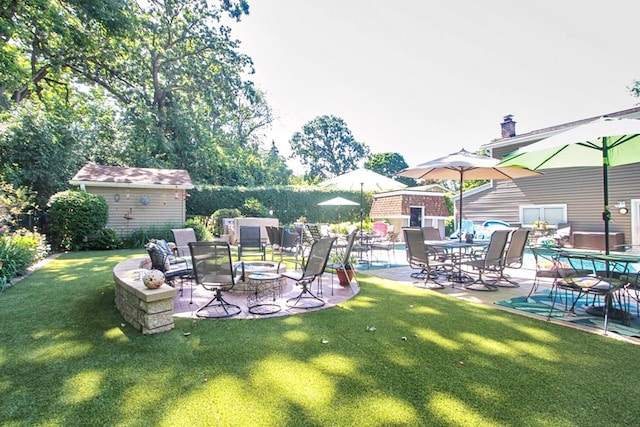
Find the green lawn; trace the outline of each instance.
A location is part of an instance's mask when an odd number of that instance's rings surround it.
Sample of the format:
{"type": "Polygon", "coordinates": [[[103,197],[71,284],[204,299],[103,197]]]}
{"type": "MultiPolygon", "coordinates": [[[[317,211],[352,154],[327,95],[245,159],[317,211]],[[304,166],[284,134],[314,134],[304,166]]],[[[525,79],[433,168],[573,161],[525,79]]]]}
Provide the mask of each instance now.
{"type": "Polygon", "coordinates": [[[365,275],[359,275],[361,293],[340,306],[294,316],[247,320],[177,320],[174,331],[146,337],[125,324],[114,305],[112,267],[135,251],[71,253],[61,256],[0,295],[0,424],[4,426],[58,425],[183,426],[354,426],[420,426],[580,426],[637,425],[640,415],[638,402],[640,354],[639,346],[499,310],[365,275]]]}

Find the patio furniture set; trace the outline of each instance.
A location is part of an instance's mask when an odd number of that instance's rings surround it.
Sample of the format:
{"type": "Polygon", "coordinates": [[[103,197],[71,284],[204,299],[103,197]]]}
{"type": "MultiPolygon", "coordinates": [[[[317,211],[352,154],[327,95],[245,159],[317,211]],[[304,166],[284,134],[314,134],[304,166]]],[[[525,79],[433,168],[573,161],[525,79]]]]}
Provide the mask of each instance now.
{"type": "Polygon", "coordinates": [[[504,272],[506,267],[517,268],[521,267],[529,231],[525,229],[509,230],[497,230],[493,233],[488,241],[463,240],[461,235],[458,240],[443,240],[439,238],[439,232],[429,227],[403,229],[407,250],[407,258],[410,266],[419,270],[414,276],[424,280],[425,286],[429,281],[437,288],[443,288],[445,280],[453,286],[460,284],[464,289],[480,291],[495,291],[501,286],[518,287],[518,283],[510,279],[504,272]]]}
{"type": "Polygon", "coordinates": [[[585,312],[592,315],[604,317],[604,331],[606,335],[609,318],[617,318],[629,322],[633,317],[631,301],[635,299],[636,315],[640,315],[638,305],[640,274],[632,270],[631,265],[640,262],[640,255],[625,253],[603,253],[599,251],[527,244],[530,230],[521,228],[514,230],[496,230],[488,241],[436,240],[429,229],[408,228],[403,230],[407,244],[407,257],[410,266],[418,270],[412,276],[423,280],[425,285],[431,283],[430,288],[443,289],[448,282],[453,287],[459,283],[463,289],[478,291],[495,291],[500,287],[518,287],[518,282],[505,274],[505,268],[522,268],[526,248],[531,251],[537,264],[534,283],[526,299],[535,293],[542,278],[552,280],[549,296],[549,320],[558,303],[564,301],[566,313],[575,313],[576,302],[586,300],[585,312]]]}
{"type": "MultiPolygon", "coordinates": [[[[247,246],[238,250],[240,262],[233,262],[230,243],[220,241],[198,242],[193,229],[174,229],[173,233],[175,242],[171,245],[163,241],[153,240],[146,246],[151,262],[151,268],[159,270],[164,273],[167,284],[180,290],[180,296],[183,295],[184,285],[187,281],[191,287],[194,283],[213,293],[212,298],[194,312],[197,317],[212,318],[220,318],[238,315],[242,310],[239,304],[228,302],[223,295],[232,290],[242,281],[246,295],[246,305],[249,313],[261,315],[278,313],[282,308],[278,301],[282,295],[282,288],[288,278],[301,288],[298,294],[284,301],[284,305],[288,308],[310,309],[324,306],[322,279],[330,257],[336,237],[322,237],[314,241],[299,263],[296,257],[296,269],[288,271],[281,261],[276,264],[265,262],[264,244],[253,247],[254,251],[249,251],[247,246]],[[268,272],[252,268],[253,264],[260,265],[267,264],[276,266],[275,271],[268,272]],[[260,261],[242,261],[241,257],[250,254],[260,256],[260,261]],[[311,288],[314,283],[318,284],[314,290],[311,288]],[[188,247],[188,256],[183,250],[188,247]]],[[[284,232],[271,229],[270,233],[278,232],[281,250],[284,246],[284,232]]],[[[193,287],[191,291],[190,304],[193,300],[193,287]]],[[[343,260],[340,264],[344,267],[348,262],[343,260]]],[[[248,233],[252,240],[256,237],[252,233],[248,233]]],[[[244,235],[240,227],[240,236],[244,235]]],[[[259,227],[257,237],[259,242],[259,227]]]]}
{"type": "Polygon", "coordinates": [[[639,274],[632,270],[632,265],[640,262],[640,255],[635,254],[611,252],[607,254],[600,251],[557,247],[530,246],[536,265],[536,275],[534,284],[527,298],[534,294],[538,288],[540,278],[547,278],[553,280],[549,295],[551,304],[547,318],[550,319],[557,302],[564,302],[564,308],[568,313],[575,314],[576,305],[583,296],[587,303],[585,313],[604,317],[604,333],[607,333],[609,319],[614,318],[629,322],[634,318],[631,308],[631,301],[635,300],[636,316],[640,315],[638,302],[640,291],[639,274]]]}

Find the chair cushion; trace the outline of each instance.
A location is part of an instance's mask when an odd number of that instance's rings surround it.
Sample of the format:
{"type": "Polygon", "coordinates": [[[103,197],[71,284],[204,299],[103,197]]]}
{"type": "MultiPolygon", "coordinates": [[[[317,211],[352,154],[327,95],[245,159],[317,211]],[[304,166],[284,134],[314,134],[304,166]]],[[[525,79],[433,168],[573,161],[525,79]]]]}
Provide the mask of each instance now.
{"type": "Polygon", "coordinates": [[[172,253],[168,243],[165,240],[161,239],[151,239],[151,242],[155,244],[159,248],[160,252],[166,255],[172,255],[172,253]]]}

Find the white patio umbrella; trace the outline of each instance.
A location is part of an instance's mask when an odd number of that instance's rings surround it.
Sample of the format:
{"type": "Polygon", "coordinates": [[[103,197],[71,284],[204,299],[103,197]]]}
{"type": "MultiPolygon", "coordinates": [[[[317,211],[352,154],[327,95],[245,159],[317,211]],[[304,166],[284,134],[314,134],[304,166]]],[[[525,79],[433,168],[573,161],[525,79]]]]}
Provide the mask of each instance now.
{"type": "MultiPolygon", "coordinates": [[[[347,199],[342,197],[337,197],[321,202],[316,205],[320,206],[358,206],[358,203],[347,199]]],[[[340,221],[340,212],[338,209],[338,221],[340,221]]]]}
{"type": "Polygon", "coordinates": [[[363,191],[369,191],[376,192],[398,190],[405,188],[406,185],[393,179],[364,168],[360,168],[321,182],[317,186],[324,188],[329,188],[348,191],[360,190],[360,229],[362,233],[363,214],[363,191]]]}
{"type": "Polygon", "coordinates": [[[357,206],[358,204],[359,203],[340,197],[335,197],[335,198],[327,200],[328,201],[321,202],[316,205],[320,206],[357,206]]]}
{"type": "Polygon", "coordinates": [[[324,188],[332,188],[338,190],[353,191],[357,190],[366,191],[384,191],[399,190],[408,186],[393,179],[364,168],[360,168],[334,177],[321,182],[317,185],[324,188]]]}
{"type": "MultiPolygon", "coordinates": [[[[529,169],[518,167],[498,167],[499,160],[491,157],[475,154],[462,149],[461,151],[423,163],[411,168],[407,168],[399,172],[397,175],[420,179],[460,180],[459,205],[459,215],[458,228],[462,230],[463,205],[462,201],[463,195],[463,181],[471,179],[476,180],[501,180],[535,176],[541,173],[529,169]]],[[[459,240],[462,240],[462,233],[459,233],[459,240]]]]}
{"type": "Polygon", "coordinates": [[[505,166],[526,167],[533,170],[559,168],[601,166],[603,178],[603,193],[604,205],[602,217],[604,222],[605,242],[605,252],[609,255],[609,224],[611,217],[608,197],[608,168],[612,167],[640,162],[640,120],[630,119],[611,119],[603,117],[560,133],[530,145],[521,148],[507,156],[500,162],[499,166],[505,166]]]}

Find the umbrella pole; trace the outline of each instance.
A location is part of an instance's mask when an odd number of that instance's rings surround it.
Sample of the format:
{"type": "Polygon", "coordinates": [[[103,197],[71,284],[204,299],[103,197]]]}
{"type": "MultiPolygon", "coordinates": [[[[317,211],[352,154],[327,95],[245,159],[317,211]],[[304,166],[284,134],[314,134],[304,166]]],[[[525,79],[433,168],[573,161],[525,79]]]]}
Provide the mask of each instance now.
{"type": "Polygon", "coordinates": [[[458,228],[459,242],[462,242],[462,214],[463,210],[462,206],[463,188],[463,171],[461,168],[460,173],[460,180],[459,201],[459,219],[458,223],[459,227],[458,228]]]}
{"type": "Polygon", "coordinates": [[[360,244],[362,244],[363,236],[363,186],[364,182],[361,182],[360,185],[360,234],[360,244]]]}
{"type": "MultiPolygon", "coordinates": [[[[603,190],[604,206],[603,215],[605,239],[605,254],[609,255],[610,251],[609,232],[609,224],[611,217],[611,213],[609,209],[608,182],[608,168],[609,164],[608,147],[608,137],[603,137],[603,148],[602,152],[603,162],[603,190]]],[[[607,278],[609,275],[609,263],[606,261],[606,268],[607,278]]]]}

